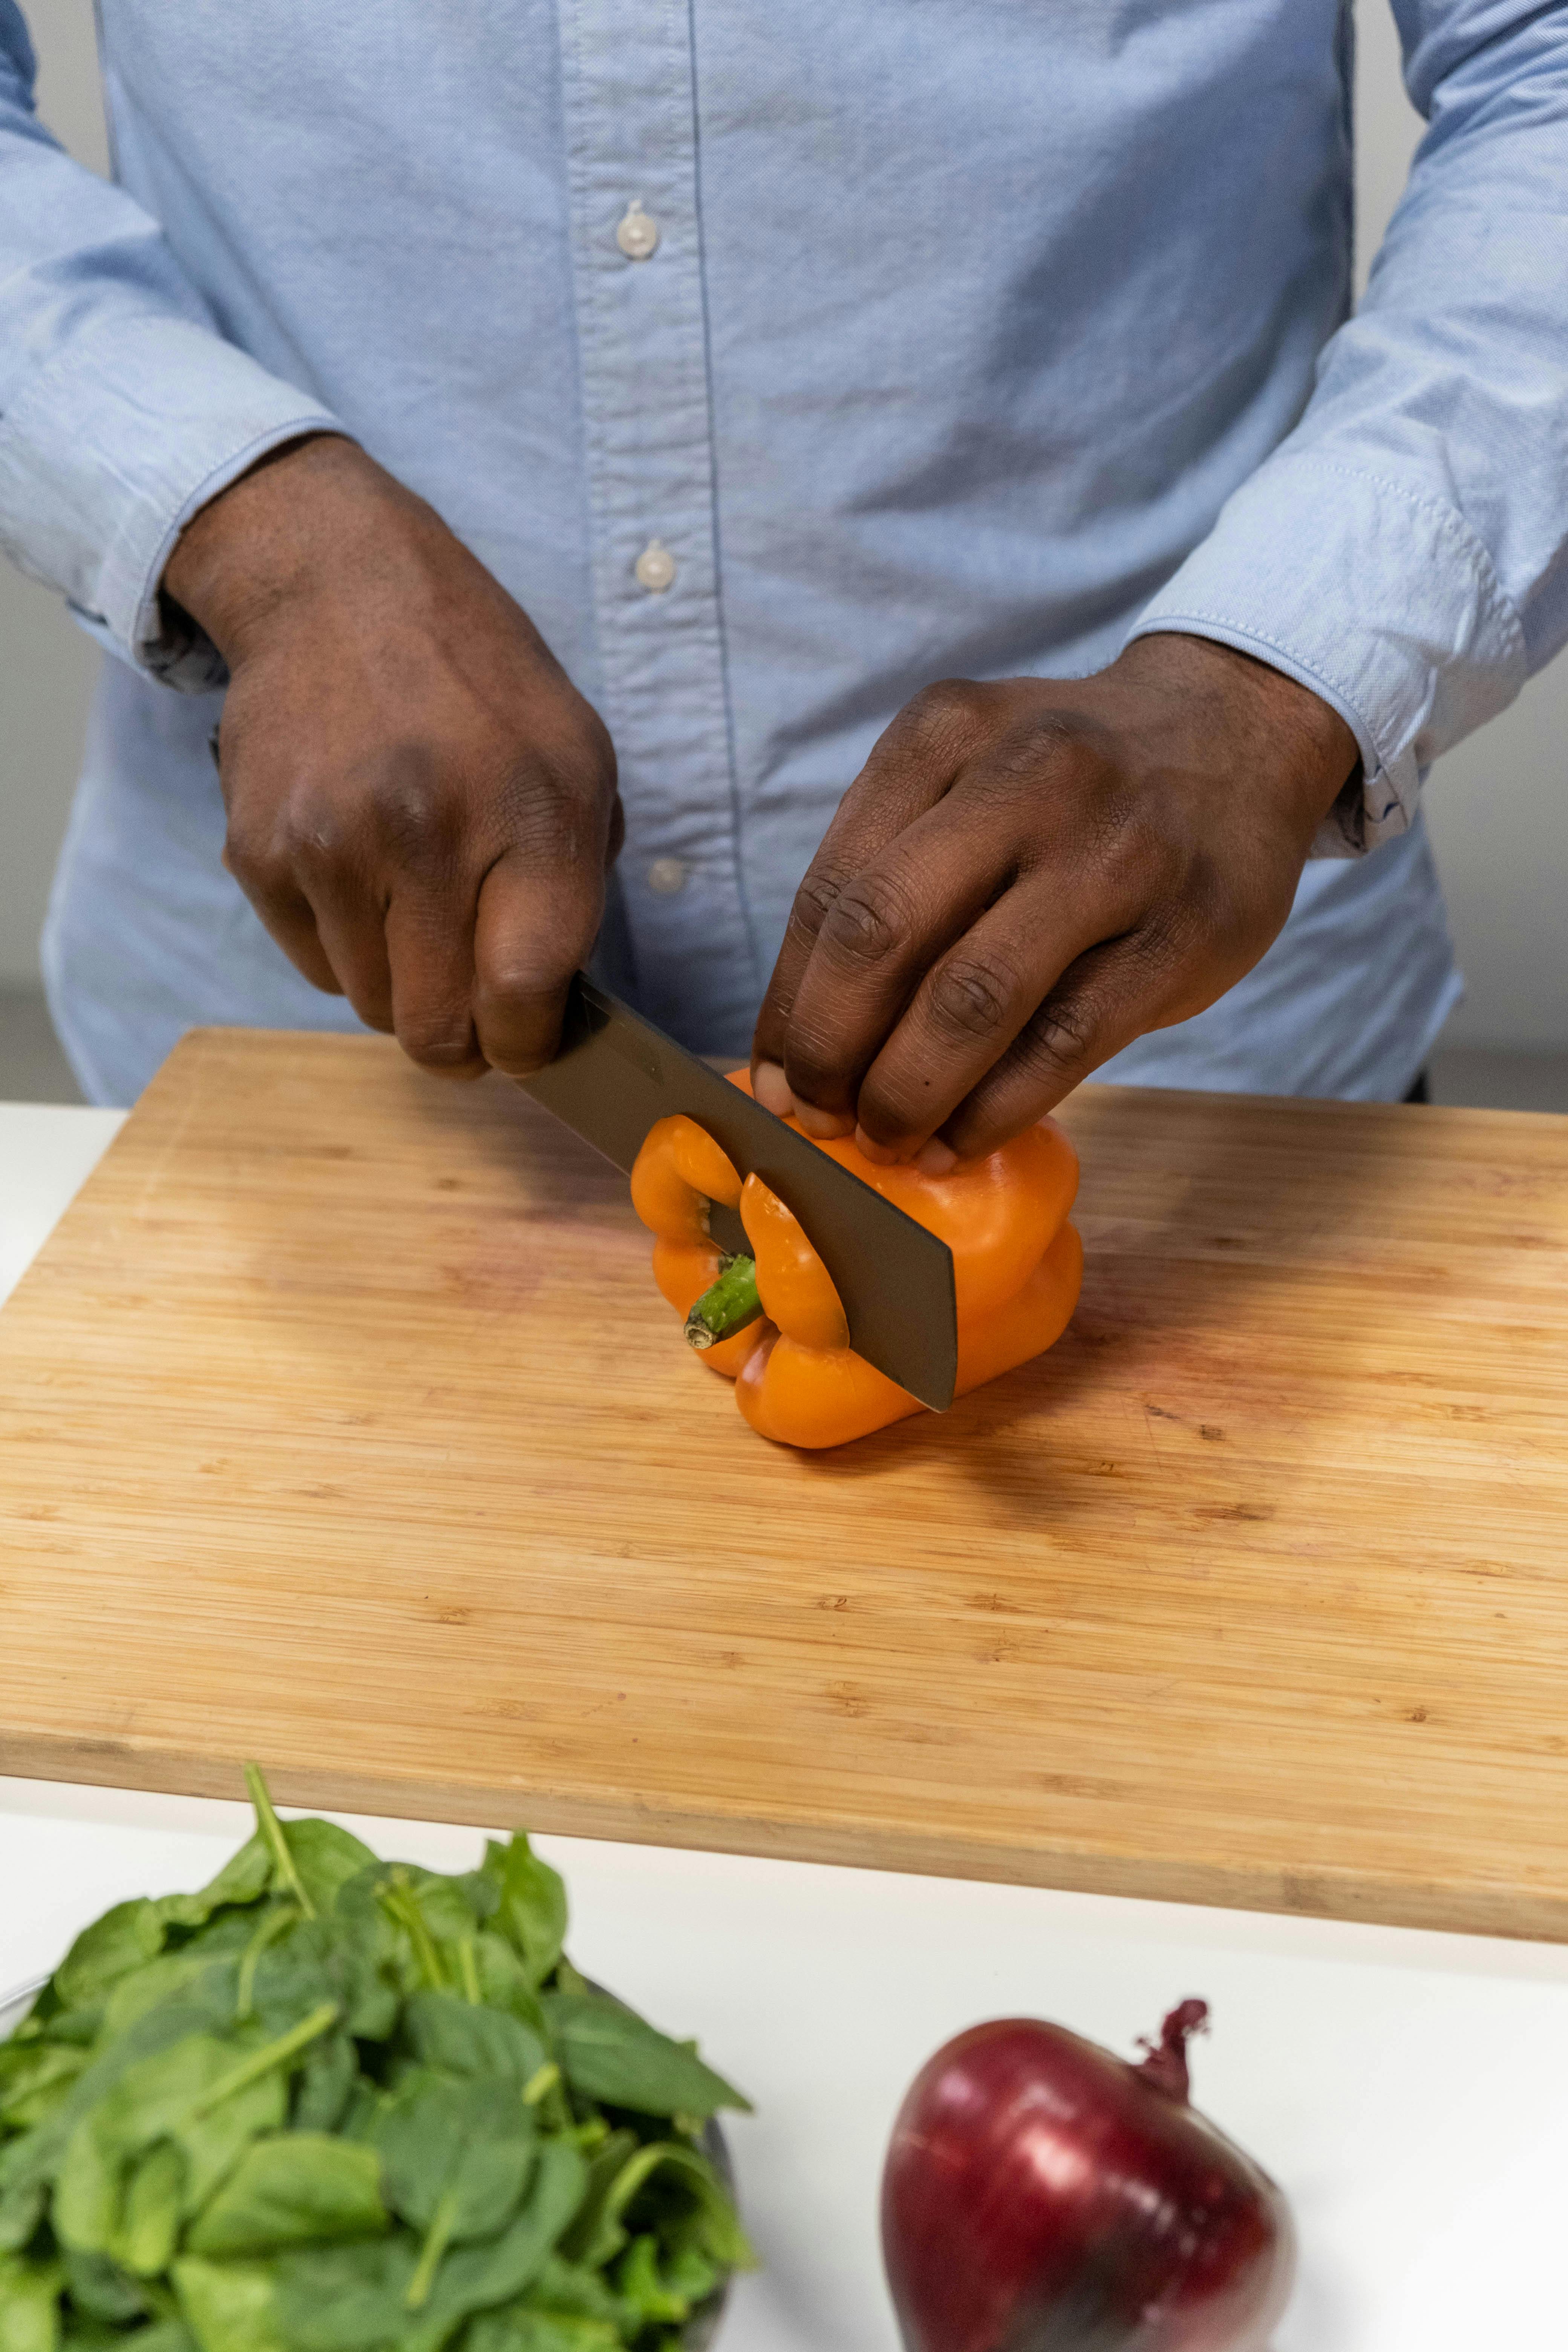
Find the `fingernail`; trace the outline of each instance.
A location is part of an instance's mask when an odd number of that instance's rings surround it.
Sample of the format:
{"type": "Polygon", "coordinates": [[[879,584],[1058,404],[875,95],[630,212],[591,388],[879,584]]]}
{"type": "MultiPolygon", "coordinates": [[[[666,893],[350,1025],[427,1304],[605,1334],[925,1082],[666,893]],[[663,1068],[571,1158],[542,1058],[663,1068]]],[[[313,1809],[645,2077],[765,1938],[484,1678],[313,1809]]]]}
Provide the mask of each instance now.
{"type": "Polygon", "coordinates": [[[795,1110],[794,1100],[782,1066],[763,1060],[756,1066],[752,1079],[753,1097],[773,1114],[782,1118],[789,1118],[795,1110]]]}
{"type": "Polygon", "coordinates": [[[795,1105],[795,1116],[800,1125],[808,1135],[818,1140],[835,1139],[852,1134],[855,1121],[847,1116],[830,1112],[810,1104],[797,1101],[795,1105]]]}
{"type": "Polygon", "coordinates": [[[862,1128],[857,1127],[855,1137],[856,1146],[864,1158],[879,1166],[890,1166],[898,1164],[898,1155],[895,1150],[870,1139],[862,1128]]]}
{"type": "Polygon", "coordinates": [[[951,1171],[957,1164],[957,1154],[937,1137],[928,1140],[916,1156],[912,1164],[921,1171],[934,1176],[942,1176],[951,1171]]]}

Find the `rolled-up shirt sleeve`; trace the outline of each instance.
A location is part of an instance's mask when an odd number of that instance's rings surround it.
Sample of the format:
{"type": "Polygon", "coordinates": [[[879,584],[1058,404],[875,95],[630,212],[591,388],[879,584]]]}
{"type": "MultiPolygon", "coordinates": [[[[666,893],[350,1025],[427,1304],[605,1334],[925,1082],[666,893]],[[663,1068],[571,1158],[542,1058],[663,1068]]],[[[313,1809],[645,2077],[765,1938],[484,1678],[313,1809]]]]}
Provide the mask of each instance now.
{"type": "Polygon", "coordinates": [[[1411,823],[1424,774],[1435,757],[1503,708],[1568,637],[1568,7],[1522,0],[1395,0],[1410,96],[1429,124],[1358,311],[1325,346],[1314,392],[1295,430],[1223,507],[1213,530],[1141,615],[1134,635],[1171,629],[1210,636],[1256,655],[1320,694],[1343,715],[1361,745],[1363,783],[1359,807],[1342,803],[1320,834],[1314,854],[1339,856],[1378,845],[1411,823]]]}
{"type": "Polygon", "coordinates": [[[0,544],[26,571],[62,591],[83,623],[118,654],[180,688],[200,691],[222,675],[212,648],[203,638],[163,634],[157,589],[170,551],[189,517],[267,451],[308,431],[339,429],[331,412],[225,341],[206,303],[180,268],[156,222],[124,193],[70,160],[41,126],[34,107],[35,62],[26,29],[13,0],[0,0],[0,544]]]}

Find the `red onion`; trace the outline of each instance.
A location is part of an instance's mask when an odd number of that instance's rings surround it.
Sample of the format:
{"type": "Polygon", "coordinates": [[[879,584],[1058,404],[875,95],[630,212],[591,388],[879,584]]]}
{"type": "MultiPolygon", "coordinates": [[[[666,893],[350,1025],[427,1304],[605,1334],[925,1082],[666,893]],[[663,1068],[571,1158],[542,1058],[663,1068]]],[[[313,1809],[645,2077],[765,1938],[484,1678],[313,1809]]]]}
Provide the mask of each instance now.
{"type": "Polygon", "coordinates": [[[1294,2264],[1294,2234],[1283,2194],[1256,2163],[1190,2105],[1185,2042],[1206,2020],[1206,2003],[1189,1999],[1172,2011],[1142,2063],[1131,2063],[1058,2025],[1017,2018],[974,2026],[938,2051],[911,2085],[894,2128],[882,2185],[884,2261],[907,2352],[1237,2352],[1263,2347],[1289,2296],[1294,2264]]]}

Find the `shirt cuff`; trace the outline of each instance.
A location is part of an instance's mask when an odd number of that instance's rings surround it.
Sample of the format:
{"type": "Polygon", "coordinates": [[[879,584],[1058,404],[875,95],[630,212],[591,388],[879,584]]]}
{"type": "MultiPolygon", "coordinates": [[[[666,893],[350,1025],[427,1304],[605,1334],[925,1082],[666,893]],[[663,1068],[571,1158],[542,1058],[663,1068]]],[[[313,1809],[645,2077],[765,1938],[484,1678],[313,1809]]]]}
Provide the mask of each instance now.
{"type": "Polygon", "coordinates": [[[1254,656],[1313,691],[1338,711],[1355,734],[1363,762],[1361,795],[1342,795],[1312,844],[1314,857],[1355,856],[1405,831],[1415,814],[1421,784],[1433,758],[1508,705],[1526,679],[1526,647],[1519,615],[1500,587],[1485,548],[1458,514],[1396,480],[1310,452],[1277,454],[1226,503],[1213,530],[1141,615],[1131,635],[1169,631],[1206,636],[1254,656]]]}
{"type": "Polygon", "coordinates": [[[189,518],[270,449],[307,433],[345,430],[331,412],[202,326],[161,315],[118,319],[99,333],[79,335],[24,387],[0,421],[0,510],[6,518],[6,536],[26,570],[61,588],[89,631],[122,657],[184,692],[201,692],[224,682],[222,659],[200,631],[170,632],[160,612],[158,587],[172,549],[189,518]]]}

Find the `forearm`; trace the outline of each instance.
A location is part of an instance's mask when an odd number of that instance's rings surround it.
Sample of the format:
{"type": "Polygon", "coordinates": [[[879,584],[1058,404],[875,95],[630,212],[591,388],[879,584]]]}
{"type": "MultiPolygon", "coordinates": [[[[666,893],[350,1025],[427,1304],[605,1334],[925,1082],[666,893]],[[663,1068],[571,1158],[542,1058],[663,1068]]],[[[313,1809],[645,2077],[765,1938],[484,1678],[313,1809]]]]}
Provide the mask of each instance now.
{"type": "MultiPolygon", "coordinates": [[[[59,588],[113,649],[158,670],[170,659],[160,632],[156,589],[171,548],[188,518],[273,445],[334,423],[321,405],[221,340],[205,302],[182,271],[155,222],[123,193],[71,161],[40,127],[33,106],[33,65],[23,26],[8,0],[0,0],[0,541],[35,574],[59,588]]],[[[201,656],[175,683],[205,683],[201,656]]]]}

